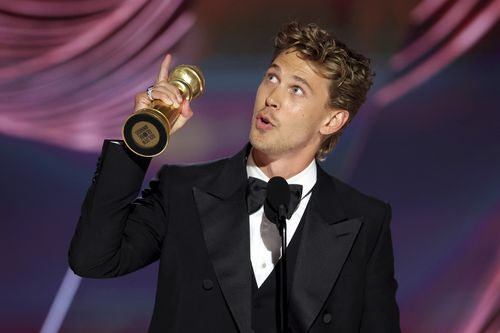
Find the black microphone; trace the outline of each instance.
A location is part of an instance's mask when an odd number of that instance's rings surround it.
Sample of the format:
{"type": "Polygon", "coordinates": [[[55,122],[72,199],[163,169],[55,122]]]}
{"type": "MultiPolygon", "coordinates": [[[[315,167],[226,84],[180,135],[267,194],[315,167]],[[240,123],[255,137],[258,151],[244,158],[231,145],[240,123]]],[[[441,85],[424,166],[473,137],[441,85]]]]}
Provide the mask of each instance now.
{"type": "Polygon", "coordinates": [[[279,221],[285,221],[286,214],[288,210],[288,206],[290,201],[290,191],[289,186],[287,182],[284,178],[280,177],[273,177],[268,181],[267,188],[267,194],[266,199],[264,205],[264,213],[267,218],[273,223],[278,225],[282,222],[279,221]]]}
{"type": "Polygon", "coordinates": [[[276,298],[279,302],[277,312],[279,319],[279,332],[283,333],[288,332],[288,307],[287,284],[287,260],[286,241],[287,237],[286,230],[286,220],[287,212],[290,200],[290,189],[286,180],[281,177],[273,177],[268,181],[267,188],[267,194],[264,206],[264,214],[271,222],[277,225],[281,238],[281,257],[277,271],[278,277],[277,293],[276,298]]]}

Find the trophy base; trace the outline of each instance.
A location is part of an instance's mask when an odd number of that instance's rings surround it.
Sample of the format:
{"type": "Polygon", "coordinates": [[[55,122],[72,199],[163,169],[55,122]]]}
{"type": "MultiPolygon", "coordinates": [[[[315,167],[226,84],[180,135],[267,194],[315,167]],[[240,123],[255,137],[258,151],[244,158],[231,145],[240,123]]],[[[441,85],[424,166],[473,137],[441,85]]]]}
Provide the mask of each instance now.
{"type": "Polygon", "coordinates": [[[165,150],[169,142],[170,133],[170,125],[168,121],[158,110],[147,108],[139,111],[131,115],[126,121],[122,129],[122,133],[126,146],[136,154],[145,157],[153,157],[158,155],[165,150]]]}

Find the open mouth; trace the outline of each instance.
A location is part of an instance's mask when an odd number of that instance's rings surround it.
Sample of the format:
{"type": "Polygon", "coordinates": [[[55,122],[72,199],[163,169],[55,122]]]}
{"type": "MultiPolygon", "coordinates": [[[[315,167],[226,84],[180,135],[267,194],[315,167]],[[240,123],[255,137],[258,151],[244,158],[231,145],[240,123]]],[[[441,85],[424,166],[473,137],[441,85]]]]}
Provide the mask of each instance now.
{"type": "Polygon", "coordinates": [[[265,124],[271,124],[269,120],[267,120],[269,119],[265,117],[261,117],[261,121],[265,124]]]}
{"type": "Polygon", "coordinates": [[[267,127],[272,126],[273,126],[273,124],[269,118],[265,116],[261,115],[258,115],[256,119],[259,124],[267,127]]]}

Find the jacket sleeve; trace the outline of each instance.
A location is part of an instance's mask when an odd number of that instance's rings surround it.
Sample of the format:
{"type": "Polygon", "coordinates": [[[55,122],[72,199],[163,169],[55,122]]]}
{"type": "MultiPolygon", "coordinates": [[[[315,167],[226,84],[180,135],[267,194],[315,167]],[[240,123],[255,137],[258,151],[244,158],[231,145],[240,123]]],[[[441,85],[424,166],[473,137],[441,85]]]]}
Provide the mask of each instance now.
{"type": "Polygon", "coordinates": [[[375,246],[368,262],[366,283],[365,290],[365,301],[360,332],[365,333],[400,333],[399,316],[399,310],[397,305],[395,296],[397,287],[397,283],[394,277],[394,261],[390,228],[391,210],[390,205],[386,204],[385,214],[375,246]]]}
{"type": "Polygon", "coordinates": [[[149,189],[143,191],[142,196],[138,196],[145,174],[151,159],[137,156],[130,152],[122,141],[105,141],[94,178],[85,198],[76,230],[70,245],[69,254],[69,264],[72,270],[77,274],[84,277],[100,278],[118,276],[134,271],[158,259],[165,230],[165,210],[163,196],[159,188],[159,180],[151,181],[149,189]]]}

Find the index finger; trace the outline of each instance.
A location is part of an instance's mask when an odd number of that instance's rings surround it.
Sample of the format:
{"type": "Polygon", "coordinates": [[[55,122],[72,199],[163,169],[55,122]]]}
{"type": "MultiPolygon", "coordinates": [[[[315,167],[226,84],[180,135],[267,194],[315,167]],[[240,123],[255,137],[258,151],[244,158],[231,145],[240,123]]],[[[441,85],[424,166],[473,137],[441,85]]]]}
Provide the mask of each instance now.
{"type": "Polygon", "coordinates": [[[169,54],[167,54],[161,64],[160,69],[160,70],[156,79],[156,83],[158,83],[162,81],[167,81],[168,79],[169,69],[172,59],[171,55],[169,54]]]}

